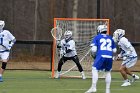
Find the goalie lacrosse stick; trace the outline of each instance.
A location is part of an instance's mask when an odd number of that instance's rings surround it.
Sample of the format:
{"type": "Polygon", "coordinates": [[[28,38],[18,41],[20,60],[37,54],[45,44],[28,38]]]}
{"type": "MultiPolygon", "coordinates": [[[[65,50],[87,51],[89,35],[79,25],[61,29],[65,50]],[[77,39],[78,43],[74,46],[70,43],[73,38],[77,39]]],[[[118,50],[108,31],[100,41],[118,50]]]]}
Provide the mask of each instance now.
{"type": "MultiPolygon", "coordinates": [[[[53,29],[52,27],[51,33],[53,37],[56,41],[57,45],[60,45],[60,43],[62,35],[62,29],[59,27],[54,27],[53,29]]],[[[58,50],[60,54],[60,59],[62,56],[62,54],[60,49],[58,50]]]]}
{"type": "Polygon", "coordinates": [[[60,41],[62,36],[62,29],[59,27],[54,27],[51,31],[51,33],[53,37],[56,41],[60,41]]]}

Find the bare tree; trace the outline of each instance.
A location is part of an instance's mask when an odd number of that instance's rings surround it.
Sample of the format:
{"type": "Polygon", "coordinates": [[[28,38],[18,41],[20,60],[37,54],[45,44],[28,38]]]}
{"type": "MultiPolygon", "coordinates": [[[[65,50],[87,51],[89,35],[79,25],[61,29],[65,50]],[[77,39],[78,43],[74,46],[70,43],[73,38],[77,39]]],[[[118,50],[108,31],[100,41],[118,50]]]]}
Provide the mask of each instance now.
{"type": "MultiPolygon", "coordinates": [[[[74,0],[73,11],[73,18],[77,18],[78,6],[78,1],[80,0],[74,0]]],[[[77,30],[76,32],[77,29],[76,24],[77,24],[75,20],[74,25],[74,33],[73,31],[74,35],[73,33],[74,37],[77,37],[77,32],[76,34],[77,30]]]]}

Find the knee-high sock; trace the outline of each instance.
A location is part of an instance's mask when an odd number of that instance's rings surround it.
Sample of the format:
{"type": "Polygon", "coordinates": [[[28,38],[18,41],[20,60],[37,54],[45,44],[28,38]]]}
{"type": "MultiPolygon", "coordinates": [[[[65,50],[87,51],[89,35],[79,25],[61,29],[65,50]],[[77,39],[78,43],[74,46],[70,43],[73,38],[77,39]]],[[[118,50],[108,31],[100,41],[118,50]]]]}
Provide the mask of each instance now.
{"type": "Polygon", "coordinates": [[[96,88],[97,83],[98,79],[98,72],[95,67],[92,67],[92,86],[90,87],[95,88],[96,88]]]}
{"type": "Polygon", "coordinates": [[[106,81],[106,89],[109,89],[110,88],[111,80],[111,72],[106,72],[105,83],[106,81]]]}

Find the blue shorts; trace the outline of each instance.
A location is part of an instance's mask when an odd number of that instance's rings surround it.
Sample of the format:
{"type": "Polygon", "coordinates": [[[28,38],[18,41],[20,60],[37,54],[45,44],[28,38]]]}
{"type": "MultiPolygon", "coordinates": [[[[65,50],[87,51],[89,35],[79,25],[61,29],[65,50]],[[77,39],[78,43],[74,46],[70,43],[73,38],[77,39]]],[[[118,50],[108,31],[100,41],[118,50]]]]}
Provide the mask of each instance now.
{"type": "Polygon", "coordinates": [[[111,59],[113,58],[106,58],[100,57],[96,57],[96,60],[95,58],[93,66],[96,67],[97,70],[100,70],[111,71],[112,67],[113,60],[111,59]]]}

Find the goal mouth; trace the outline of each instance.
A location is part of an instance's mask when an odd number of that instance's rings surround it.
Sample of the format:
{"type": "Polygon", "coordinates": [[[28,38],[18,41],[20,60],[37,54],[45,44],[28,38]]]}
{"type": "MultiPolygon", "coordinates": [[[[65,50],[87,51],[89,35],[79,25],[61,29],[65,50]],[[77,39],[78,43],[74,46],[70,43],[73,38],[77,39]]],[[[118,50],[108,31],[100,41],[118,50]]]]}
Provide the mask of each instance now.
{"type": "MultiPolygon", "coordinates": [[[[109,32],[109,19],[93,19],[75,18],[54,18],[54,27],[60,27],[62,30],[62,38],[64,38],[63,36],[65,32],[65,31],[69,30],[72,31],[73,35],[73,38],[76,43],[76,48],[79,59],[85,73],[86,77],[90,77],[91,79],[91,72],[93,61],[93,59],[90,54],[90,44],[92,40],[93,37],[97,35],[97,27],[100,25],[106,24],[108,27],[108,34],[109,32]]],[[[61,74],[62,78],[81,78],[81,74],[78,69],[74,62],[70,61],[63,63],[61,74]],[[76,72],[77,74],[74,73],[76,72]]],[[[55,72],[56,72],[59,60],[60,59],[59,50],[58,51],[56,47],[56,43],[55,39],[53,45],[52,62],[52,78],[56,77],[55,76],[55,72]]]]}

